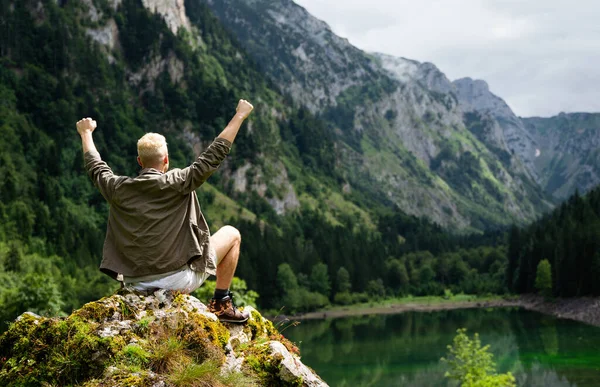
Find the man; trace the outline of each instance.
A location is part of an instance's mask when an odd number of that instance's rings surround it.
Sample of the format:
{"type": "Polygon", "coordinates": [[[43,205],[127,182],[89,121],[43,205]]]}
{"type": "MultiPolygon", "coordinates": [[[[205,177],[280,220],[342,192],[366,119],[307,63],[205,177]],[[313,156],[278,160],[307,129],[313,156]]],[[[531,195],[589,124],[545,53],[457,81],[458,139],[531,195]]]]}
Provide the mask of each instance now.
{"type": "Polygon", "coordinates": [[[183,169],[169,170],[169,159],[166,140],[163,136],[155,133],[148,133],[138,140],[138,162],[142,169],[136,178],[114,175],[111,169],[101,158],[94,144],[92,135],[97,123],[89,117],[81,120],[75,125],[81,137],[86,170],[95,185],[110,205],[107,230],[100,270],[123,283],[127,287],[143,293],[149,293],[158,289],[168,289],[189,293],[198,288],[209,275],[216,275],[216,290],[208,308],[223,321],[237,323],[245,322],[249,315],[236,309],[229,289],[238,261],[241,239],[239,230],[227,225],[211,236],[195,192],[219,166],[228,154],[241,125],[253,110],[253,106],[245,100],[240,100],[233,118],[221,133],[193,164],[183,169]]]}

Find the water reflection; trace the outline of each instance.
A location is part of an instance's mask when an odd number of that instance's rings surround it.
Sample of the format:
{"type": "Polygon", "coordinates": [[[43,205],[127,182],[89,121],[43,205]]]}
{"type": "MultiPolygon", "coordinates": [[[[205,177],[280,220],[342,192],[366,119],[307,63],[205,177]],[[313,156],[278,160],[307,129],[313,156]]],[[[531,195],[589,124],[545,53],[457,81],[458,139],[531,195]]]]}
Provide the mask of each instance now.
{"type": "Polygon", "coordinates": [[[438,360],[446,354],[446,346],[451,343],[458,327],[466,327],[471,333],[479,331],[483,344],[490,344],[500,373],[511,371],[517,379],[518,385],[537,386],[585,386],[600,385],[600,329],[571,321],[555,319],[547,316],[514,308],[499,309],[479,309],[432,312],[413,312],[396,315],[379,315],[303,322],[299,326],[289,329],[284,333],[292,340],[299,344],[304,362],[314,368],[331,386],[442,386],[451,385],[443,378],[447,367],[438,360]]]}

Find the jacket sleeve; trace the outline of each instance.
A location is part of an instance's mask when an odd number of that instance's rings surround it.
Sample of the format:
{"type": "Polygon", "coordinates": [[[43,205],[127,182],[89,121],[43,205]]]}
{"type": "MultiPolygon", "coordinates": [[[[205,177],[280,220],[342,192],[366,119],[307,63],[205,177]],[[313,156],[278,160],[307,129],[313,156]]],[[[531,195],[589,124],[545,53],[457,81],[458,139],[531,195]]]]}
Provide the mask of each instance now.
{"type": "Polygon", "coordinates": [[[229,153],[231,148],[231,142],[223,138],[216,138],[206,150],[188,167],[181,169],[177,169],[167,172],[167,180],[169,184],[183,194],[187,194],[195,190],[203,184],[213,172],[215,172],[229,153]]]}
{"type": "Polygon", "coordinates": [[[101,158],[100,154],[94,151],[85,153],[84,157],[85,167],[88,175],[94,184],[99,190],[102,195],[108,202],[112,201],[114,191],[117,183],[120,178],[121,177],[114,174],[111,169],[101,158]]]}

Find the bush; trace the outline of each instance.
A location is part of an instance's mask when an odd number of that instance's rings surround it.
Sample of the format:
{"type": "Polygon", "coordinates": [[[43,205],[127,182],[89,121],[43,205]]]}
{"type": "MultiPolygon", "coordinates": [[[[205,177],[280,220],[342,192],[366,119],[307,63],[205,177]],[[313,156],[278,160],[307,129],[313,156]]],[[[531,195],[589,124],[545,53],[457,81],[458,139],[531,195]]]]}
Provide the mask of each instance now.
{"type": "Polygon", "coordinates": [[[477,332],[471,340],[466,334],[466,329],[457,329],[457,336],[453,339],[453,345],[448,345],[448,356],[440,360],[450,365],[450,369],[445,375],[447,378],[458,381],[463,387],[511,387],[515,386],[515,379],[511,373],[501,374],[496,374],[496,366],[492,359],[494,355],[489,352],[489,344],[482,347],[477,332]]]}
{"type": "Polygon", "coordinates": [[[334,297],[334,302],[335,304],[344,305],[349,305],[353,303],[353,295],[348,292],[339,292],[341,293],[336,293],[334,297]]]}
{"type": "Polygon", "coordinates": [[[5,286],[0,287],[0,305],[4,306],[0,312],[1,321],[11,320],[24,312],[29,311],[39,315],[52,316],[59,314],[64,303],[57,283],[51,275],[38,273],[29,273],[20,277],[7,273],[0,273],[0,279],[5,286]]]}
{"type": "Polygon", "coordinates": [[[366,290],[368,294],[374,297],[384,297],[385,295],[385,287],[384,287],[382,279],[378,278],[377,280],[373,280],[369,281],[367,285],[366,290]]]}
{"type": "Polygon", "coordinates": [[[319,293],[311,292],[307,288],[300,287],[295,291],[286,293],[281,301],[283,307],[290,313],[307,312],[322,308],[330,305],[328,298],[319,293]]]}
{"type": "Polygon", "coordinates": [[[370,301],[370,298],[368,294],[363,292],[364,293],[352,293],[353,304],[354,303],[365,303],[370,301]]]}
{"type": "Polygon", "coordinates": [[[454,296],[453,292],[449,289],[445,289],[444,292],[443,298],[447,300],[451,299],[454,296]]]}

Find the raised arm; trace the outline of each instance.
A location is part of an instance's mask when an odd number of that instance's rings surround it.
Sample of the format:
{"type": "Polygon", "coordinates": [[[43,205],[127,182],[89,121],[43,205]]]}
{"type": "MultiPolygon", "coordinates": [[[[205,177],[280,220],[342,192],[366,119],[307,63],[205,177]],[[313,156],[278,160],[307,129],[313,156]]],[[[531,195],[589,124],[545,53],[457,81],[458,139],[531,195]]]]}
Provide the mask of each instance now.
{"type": "Polygon", "coordinates": [[[245,119],[249,116],[253,109],[253,106],[247,101],[242,99],[238,103],[238,105],[236,109],[236,113],[224,130],[220,133],[218,137],[225,139],[232,143],[233,143],[241,126],[245,119]]]}
{"type": "Polygon", "coordinates": [[[97,125],[96,121],[88,117],[80,120],[76,124],[77,130],[81,137],[82,141],[82,146],[84,155],[88,152],[92,151],[97,152],[93,139],[92,134],[95,129],[97,125]]]}
{"type": "Polygon", "coordinates": [[[88,174],[94,184],[99,190],[105,199],[110,202],[117,182],[120,177],[113,174],[111,168],[101,159],[100,155],[95,146],[92,134],[97,125],[95,121],[90,118],[84,118],[76,123],[77,131],[81,137],[84,156],[85,167],[88,174]]]}
{"type": "Polygon", "coordinates": [[[235,139],[242,124],[252,111],[253,107],[250,103],[244,100],[240,100],[236,109],[236,113],[225,128],[206,150],[189,166],[183,169],[178,169],[167,172],[167,180],[169,184],[177,189],[181,192],[186,194],[193,191],[202,185],[218,168],[229,152],[232,144],[235,139]]]}

